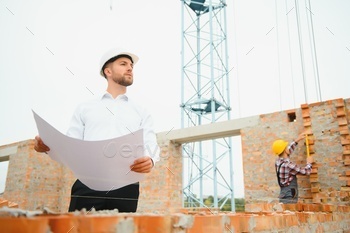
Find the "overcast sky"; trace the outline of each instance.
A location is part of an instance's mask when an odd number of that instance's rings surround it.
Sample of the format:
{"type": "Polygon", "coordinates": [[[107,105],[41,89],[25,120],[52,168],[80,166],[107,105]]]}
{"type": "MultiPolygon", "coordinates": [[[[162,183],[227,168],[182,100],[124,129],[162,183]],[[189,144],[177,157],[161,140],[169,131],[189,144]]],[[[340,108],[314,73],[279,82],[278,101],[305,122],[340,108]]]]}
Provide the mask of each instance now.
{"type": "MultiPolygon", "coordinates": [[[[0,4],[0,100],[2,111],[0,118],[0,145],[31,139],[37,134],[36,126],[30,109],[36,110],[40,115],[61,132],[66,132],[73,110],[79,102],[92,97],[94,93],[105,90],[106,81],[99,75],[98,62],[102,53],[111,46],[131,48],[141,58],[134,70],[135,83],[128,90],[130,95],[149,109],[154,118],[156,131],[160,132],[180,128],[181,66],[180,46],[181,40],[181,0],[163,1],[159,0],[147,1],[107,0],[95,1],[69,0],[51,1],[38,0],[30,1],[19,0],[15,1],[3,0],[0,4]]],[[[227,0],[229,64],[232,69],[230,85],[232,110],[231,118],[238,118],[300,107],[300,104],[309,103],[338,98],[350,98],[350,74],[349,70],[350,58],[350,29],[349,20],[350,1],[341,0],[293,1],[255,0],[227,0]],[[310,15],[312,15],[313,28],[310,27],[310,15]],[[301,29],[298,34],[297,21],[301,29]]],[[[240,152],[235,157],[235,174],[237,187],[243,186],[240,152]]],[[[4,178],[6,173],[6,163],[0,163],[0,179],[4,178]]],[[[236,188],[237,196],[243,196],[243,188],[236,188]]],[[[0,193],[3,188],[3,180],[0,185],[0,193]]]]}

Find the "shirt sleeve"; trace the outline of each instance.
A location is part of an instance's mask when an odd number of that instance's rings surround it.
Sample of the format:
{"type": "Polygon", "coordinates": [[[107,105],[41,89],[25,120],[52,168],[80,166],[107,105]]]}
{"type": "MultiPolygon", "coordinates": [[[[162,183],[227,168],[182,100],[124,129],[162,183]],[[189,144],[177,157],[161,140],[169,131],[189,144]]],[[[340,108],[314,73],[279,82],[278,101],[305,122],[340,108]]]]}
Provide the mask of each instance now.
{"type": "Polygon", "coordinates": [[[84,138],[84,123],[81,118],[81,110],[80,106],[78,106],[75,111],[71,119],[69,128],[68,129],[66,135],[70,137],[83,140],[84,138]]]}
{"type": "Polygon", "coordinates": [[[301,174],[306,175],[310,175],[312,169],[312,165],[310,164],[305,165],[307,166],[300,166],[292,162],[288,164],[288,166],[290,169],[290,174],[294,175],[301,174]]]}
{"type": "Polygon", "coordinates": [[[153,128],[153,119],[149,113],[145,112],[141,127],[143,128],[144,132],[144,143],[145,155],[151,157],[152,160],[154,165],[160,160],[160,149],[157,142],[157,138],[155,132],[153,128]]]}
{"type": "Polygon", "coordinates": [[[290,142],[287,148],[287,149],[289,152],[289,154],[292,154],[295,150],[298,144],[297,142],[293,141],[291,143],[290,142]]]}

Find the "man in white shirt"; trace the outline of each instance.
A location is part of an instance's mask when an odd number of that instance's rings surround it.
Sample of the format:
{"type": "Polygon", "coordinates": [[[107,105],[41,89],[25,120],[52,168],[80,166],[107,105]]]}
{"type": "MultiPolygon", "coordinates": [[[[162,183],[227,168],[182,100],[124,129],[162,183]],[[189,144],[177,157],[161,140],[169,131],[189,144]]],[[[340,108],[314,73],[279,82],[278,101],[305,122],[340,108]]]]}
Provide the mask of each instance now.
{"type": "MultiPolygon", "coordinates": [[[[156,137],[153,127],[153,122],[152,118],[146,109],[132,101],[126,94],[127,89],[133,82],[133,67],[139,58],[134,54],[122,49],[111,49],[102,56],[100,63],[100,73],[107,81],[107,91],[95,99],[78,105],[73,115],[67,135],[71,137],[83,140],[103,140],[121,136],[143,129],[144,134],[145,156],[136,159],[129,170],[140,173],[149,173],[152,169],[154,165],[159,159],[159,148],[157,144],[156,137]]],[[[90,189],[79,180],[77,180],[72,187],[69,211],[95,208],[96,210],[117,209],[121,212],[136,212],[137,208],[139,193],[139,185],[138,183],[125,186],[114,190],[98,191],[90,189]]],[[[39,152],[46,152],[50,150],[48,146],[45,145],[40,136],[36,136],[34,149],[39,152]]]]}

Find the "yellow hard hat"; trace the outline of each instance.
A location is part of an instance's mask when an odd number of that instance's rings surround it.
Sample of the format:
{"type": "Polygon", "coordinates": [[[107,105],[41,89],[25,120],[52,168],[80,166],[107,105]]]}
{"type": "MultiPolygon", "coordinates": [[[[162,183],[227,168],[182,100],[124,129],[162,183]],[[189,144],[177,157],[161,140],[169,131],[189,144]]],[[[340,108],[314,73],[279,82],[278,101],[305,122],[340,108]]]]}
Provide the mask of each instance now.
{"type": "Polygon", "coordinates": [[[272,149],[275,154],[275,155],[279,155],[284,151],[288,144],[289,143],[283,140],[279,139],[280,140],[275,140],[272,146],[272,149]]]}

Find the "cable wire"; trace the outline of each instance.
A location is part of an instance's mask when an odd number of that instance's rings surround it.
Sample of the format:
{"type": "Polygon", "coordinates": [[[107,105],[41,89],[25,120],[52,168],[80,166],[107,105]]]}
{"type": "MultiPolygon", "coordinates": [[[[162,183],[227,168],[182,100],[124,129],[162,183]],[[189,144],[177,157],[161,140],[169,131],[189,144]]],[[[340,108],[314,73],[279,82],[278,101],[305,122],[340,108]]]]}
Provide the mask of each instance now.
{"type": "Polygon", "coordinates": [[[280,62],[280,56],[279,41],[278,24],[278,17],[277,4],[277,0],[275,0],[275,11],[276,29],[277,47],[277,55],[278,71],[279,89],[279,99],[280,109],[282,112],[282,94],[281,79],[280,62]]]}
{"type": "Polygon", "coordinates": [[[290,68],[292,83],[292,87],[293,105],[295,109],[296,107],[295,94],[294,81],[293,64],[292,54],[290,37],[289,22],[288,14],[290,10],[288,8],[287,0],[285,0],[285,3],[287,15],[287,24],[288,42],[289,54],[290,66],[291,70],[290,68]]]}
{"type": "Polygon", "coordinates": [[[298,0],[295,0],[296,17],[298,33],[299,45],[300,53],[301,65],[303,81],[304,89],[304,95],[305,103],[308,103],[307,87],[305,73],[304,61],[303,50],[303,44],[301,32],[300,21],[299,7],[297,1],[298,0]]]}
{"type": "Polygon", "coordinates": [[[321,93],[320,84],[319,73],[317,55],[316,48],[314,31],[313,24],[311,5],[310,0],[306,0],[308,1],[308,9],[306,5],[306,7],[308,10],[309,11],[310,23],[308,23],[309,27],[309,34],[310,32],[310,26],[311,28],[311,33],[310,38],[311,42],[310,42],[312,50],[313,50],[313,54],[312,58],[314,66],[315,82],[315,83],[317,98],[318,101],[322,101],[322,97],[321,93]]]}

